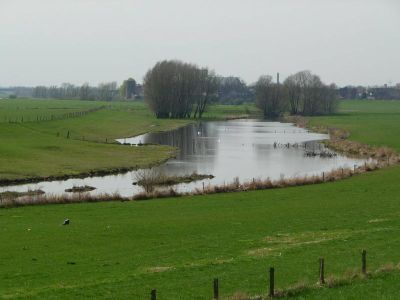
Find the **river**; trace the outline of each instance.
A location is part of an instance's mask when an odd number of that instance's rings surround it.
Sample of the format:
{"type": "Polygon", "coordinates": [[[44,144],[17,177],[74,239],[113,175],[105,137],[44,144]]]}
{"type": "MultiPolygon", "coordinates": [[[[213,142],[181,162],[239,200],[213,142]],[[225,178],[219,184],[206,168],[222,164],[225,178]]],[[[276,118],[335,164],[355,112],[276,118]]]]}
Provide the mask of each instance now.
{"type": "MultiPolygon", "coordinates": [[[[305,129],[299,128],[289,123],[248,120],[215,121],[195,123],[172,131],[150,133],[130,138],[119,139],[118,142],[132,145],[132,147],[139,147],[143,144],[158,144],[174,146],[180,149],[178,156],[155,168],[166,175],[186,175],[196,172],[200,174],[209,174],[216,177],[188,184],[180,184],[173,187],[179,191],[189,191],[204,185],[218,185],[231,182],[237,177],[242,182],[257,179],[275,179],[296,177],[308,175],[319,175],[324,172],[340,168],[351,168],[355,165],[361,165],[364,161],[347,157],[334,153],[325,147],[321,142],[330,136],[311,132],[305,129]],[[317,154],[321,152],[331,154],[323,156],[306,156],[307,153],[317,154]]],[[[41,189],[47,194],[59,195],[64,194],[66,189],[76,186],[88,185],[97,188],[90,194],[117,193],[127,198],[142,191],[141,187],[133,184],[137,179],[137,171],[132,171],[124,174],[49,182],[0,187],[0,192],[9,191],[26,192],[24,191],[41,189]]]]}

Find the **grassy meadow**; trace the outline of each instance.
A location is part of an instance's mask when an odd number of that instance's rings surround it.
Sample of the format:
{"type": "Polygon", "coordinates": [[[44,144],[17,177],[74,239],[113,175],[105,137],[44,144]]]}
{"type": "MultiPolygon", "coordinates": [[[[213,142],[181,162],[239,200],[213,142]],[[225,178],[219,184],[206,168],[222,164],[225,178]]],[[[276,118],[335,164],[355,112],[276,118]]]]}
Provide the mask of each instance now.
{"type": "MultiPolygon", "coordinates": [[[[23,207],[0,210],[0,298],[65,299],[77,298],[150,299],[150,289],[157,288],[159,299],[212,299],[212,278],[219,277],[222,298],[226,299],[237,292],[253,295],[266,295],[268,284],[267,268],[274,265],[276,271],[276,284],[278,289],[288,288],[300,281],[314,285],[318,277],[318,257],[325,257],[326,276],[339,275],[361,268],[361,249],[367,249],[368,269],[374,270],[390,262],[400,263],[400,167],[396,166],[331,183],[272,190],[185,197],[146,201],[93,203],[23,207]],[[68,227],[60,225],[66,217],[72,221],[68,227]]],[[[400,152],[400,102],[383,101],[341,102],[341,112],[334,116],[313,118],[310,122],[351,130],[351,139],[366,143],[389,146],[400,152]]],[[[372,299],[382,297],[389,300],[398,298],[397,286],[400,272],[393,272],[367,281],[355,280],[353,284],[331,289],[322,288],[305,292],[293,298],[302,299],[372,299]]],[[[81,148],[83,144],[115,147],[119,149],[132,149],[128,147],[54,137],[54,130],[62,130],[65,120],[51,121],[51,128],[35,122],[18,127],[24,133],[26,129],[32,136],[41,135],[45,144],[50,137],[64,141],[62,145],[75,141],[81,148]]],[[[71,121],[84,123],[109,111],[105,109],[71,121]]],[[[115,135],[102,124],[98,132],[92,134],[91,139],[115,135]]],[[[90,131],[86,126],[74,125],[78,136],[90,131]]],[[[226,115],[226,111],[222,106],[216,115],[210,114],[210,118],[226,115]]],[[[168,122],[158,127],[174,126],[168,122]]],[[[120,115],[130,112],[124,108],[120,115]]],[[[1,158],[5,151],[0,147],[1,158]]],[[[2,126],[0,135],[4,135],[2,126]]]]}

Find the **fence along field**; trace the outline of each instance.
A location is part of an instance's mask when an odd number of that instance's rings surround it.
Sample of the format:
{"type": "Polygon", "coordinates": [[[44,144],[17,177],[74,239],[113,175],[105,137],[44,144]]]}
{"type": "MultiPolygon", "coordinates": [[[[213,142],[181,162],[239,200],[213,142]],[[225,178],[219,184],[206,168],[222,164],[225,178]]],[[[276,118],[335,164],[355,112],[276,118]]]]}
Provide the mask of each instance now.
{"type": "Polygon", "coordinates": [[[16,99],[12,100],[0,100],[0,123],[17,123],[32,122],[56,120],[82,116],[95,111],[105,108],[106,103],[94,101],[62,100],[43,100],[21,99],[16,99]]]}
{"type": "MultiPolygon", "coordinates": [[[[303,296],[303,294],[317,291],[323,288],[335,288],[358,283],[365,280],[379,278],[390,273],[399,272],[400,264],[396,266],[392,264],[387,264],[373,271],[367,271],[367,252],[365,249],[361,251],[361,262],[360,269],[345,273],[340,276],[326,276],[325,267],[325,258],[318,258],[318,279],[315,284],[308,284],[303,281],[299,281],[286,289],[277,289],[275,279],[275,267],[270,267],[265,271],[268,276],[264,289],[268,291],[263,295],[253,296],[249,296],[243,293],[239,292],[227,298],[220,297],[220,282],[218,278],[214,278],[212,284],[213,300],[227,299],[230,300],[261,300],[270,298],[294,298],[303,296]]],[[[157,300],[157,289],[152,289],[150,293],[150,300],[157,300]]]]}

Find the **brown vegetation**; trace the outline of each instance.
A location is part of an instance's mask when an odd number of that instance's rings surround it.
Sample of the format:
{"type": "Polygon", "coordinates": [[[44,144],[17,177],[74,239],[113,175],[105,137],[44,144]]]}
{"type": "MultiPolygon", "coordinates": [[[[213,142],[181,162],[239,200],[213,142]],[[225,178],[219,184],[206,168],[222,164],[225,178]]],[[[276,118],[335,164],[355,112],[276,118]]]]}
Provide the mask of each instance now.
{"type": "Polygon", "coordinates": [[[29,190],[26,192],[22,192],[8,191],[0,193],[0,202],[4,199],[15,198],[27,196],[35,196],[44,194],[45,192],[39,189],[40,190],[29,190]]]}
{"type": "Polygon", "coordinates": [[[89,202],[119,201],[125,201],[130,199],[124,198],[117,193],[111,194],[91,195],[87,193],[84,194],[78,193],[79,194],[54,196],[55,195],[41,195],[33,196],[33,195],[21,197],[14,197],[0,198],[0,208],[9,208],[14,207],[35,205],[56,204],[67,204],[89,202]]]}
{"type": "Polygon", "coordinates": [[[212,175],[197,174],[196,171],[189,175],[177,176],[170,176],[166,175],[160,171],[155,169],[144,169],[138,171],[136,175],[137,182],[132,183],[135,185],[138,184],[144,188],[146,192],[153,192],[156,186],[170,186],[182,183],[188,183],[201,180],[214,178],[215,177],[212,175]]]}

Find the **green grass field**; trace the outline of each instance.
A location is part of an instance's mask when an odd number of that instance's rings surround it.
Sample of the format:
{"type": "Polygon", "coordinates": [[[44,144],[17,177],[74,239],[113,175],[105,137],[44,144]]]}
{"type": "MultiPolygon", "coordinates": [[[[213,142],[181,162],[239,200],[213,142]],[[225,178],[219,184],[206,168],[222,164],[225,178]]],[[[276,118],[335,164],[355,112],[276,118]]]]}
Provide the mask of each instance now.
{"type": "MultiPolygon", "coordinates": [[[[299,281],[315,284],[318,274],[318,257],[325,257],[327,275],[340,275],[349,270],[360,269],[360,249],[368,250],[368,268],[372,270],[389,262],[400,263],[400,167],[392,167],[332,183],[273,190],[176,198],[138,202],[121,202],[24,207],[0,210],[0,297],[9,298],[55,299],[87,298],[150,299],[150,289],[157,288],[159,299],[212,299],[212,278],[219,277],[222,298],[228,297],[238,291],[253,295],[267,294],[267,267],[276,267],[276,284],[281,290],[299,281]],[[71,226],[59,226],[65,218],[71,219],[71,226]]],[[[340,115],[316,118],[311,121],[352,130],[351,138],[362,142],[393,147],[399,151],[400,102],[343,102],[340,115]],[[385,134],[379,134],[384,128],[389,128],[385,134]],[[380,112],[373,113],[375,106],[380,112]]],[[[302,294],[297,299],[374,299],[378,298],[395,299],[400,296],[394,285],[398,285],[400,274],[396,272],[373,280],[356,282],[351,285],[333,289],[320,289],[302,294]]],[[[42,128],[34,128],[35,132],[48,136],[53,135],[42,128]]]]}

